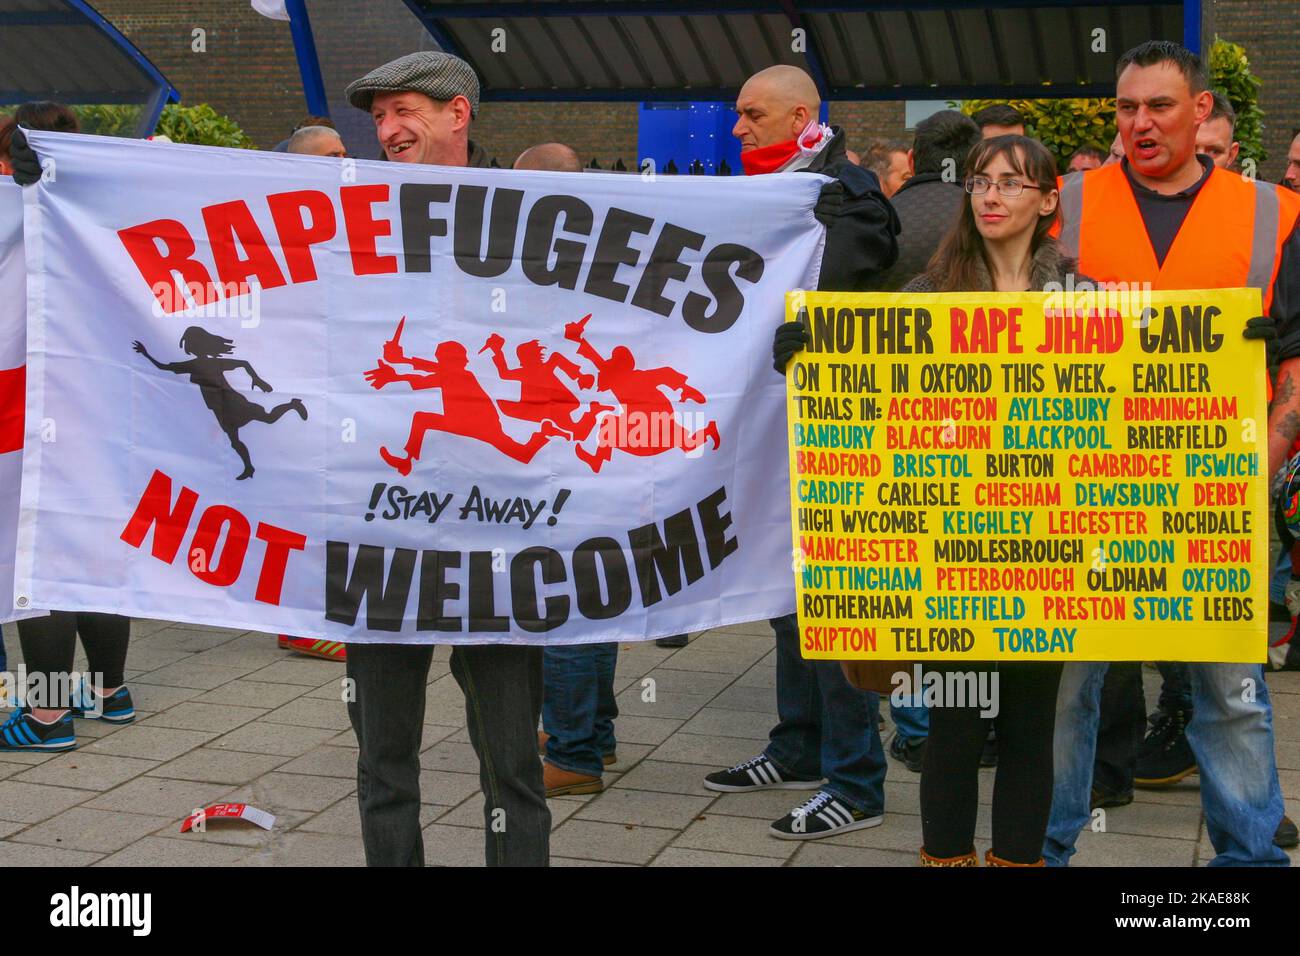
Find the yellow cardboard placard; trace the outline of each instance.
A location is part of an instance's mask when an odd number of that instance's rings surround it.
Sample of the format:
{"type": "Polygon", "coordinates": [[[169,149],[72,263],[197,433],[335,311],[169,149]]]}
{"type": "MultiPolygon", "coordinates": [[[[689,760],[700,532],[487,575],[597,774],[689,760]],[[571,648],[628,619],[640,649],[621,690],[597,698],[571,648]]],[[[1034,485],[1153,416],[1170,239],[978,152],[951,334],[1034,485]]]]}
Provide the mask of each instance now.
{"type": "Polygon", "coordinates": [[[1095,294],[1084,288],[1053,293],[854,294],[793,292],[787,296],[787,319],[807,322],[812,341],[786,371],[795,576],[802,655],[817,659],[1265,661],[1267,640],[1268,504],[1264,349],[1240,334],[1248,318],[1261,312],[1257,289],[1095,294]]]}

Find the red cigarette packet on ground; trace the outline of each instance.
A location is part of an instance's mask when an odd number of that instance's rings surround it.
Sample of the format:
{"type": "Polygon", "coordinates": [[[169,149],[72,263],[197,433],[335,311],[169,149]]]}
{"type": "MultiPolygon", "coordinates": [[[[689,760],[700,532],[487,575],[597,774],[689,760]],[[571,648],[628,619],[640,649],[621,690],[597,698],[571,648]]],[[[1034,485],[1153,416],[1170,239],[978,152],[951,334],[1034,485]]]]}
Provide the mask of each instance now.
{"type": "Polygon", "coordinates": [[[218,803],[197,811],[182,823],[180,832],[184,833],[196,828],[202,831],[207,820],[232,819],[241,819],[267,830],[271,829],[275,821],[275,815],[243,803],[218,803]]]}

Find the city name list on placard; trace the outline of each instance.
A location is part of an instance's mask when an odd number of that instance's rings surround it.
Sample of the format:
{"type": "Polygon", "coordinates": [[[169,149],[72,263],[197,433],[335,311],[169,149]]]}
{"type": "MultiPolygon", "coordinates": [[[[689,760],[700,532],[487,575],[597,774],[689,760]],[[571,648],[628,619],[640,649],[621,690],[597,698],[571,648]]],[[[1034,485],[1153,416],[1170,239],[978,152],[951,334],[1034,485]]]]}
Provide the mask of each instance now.
{"type": "Polygon", "coordinates": [[[1263,348],[1240,335],[1248,317],[1259,313],[1258,293],[1248,289],[1149,294],[1140,302],[1110,302],[1105,295],[991,294],[858,295],[791,293],[787,317],[807,324],[811,342],[787,369],[795,583],[803,655],[814,658],[944,659],[1264,660],[1266,640],[1267,494],[1263,348]]]}

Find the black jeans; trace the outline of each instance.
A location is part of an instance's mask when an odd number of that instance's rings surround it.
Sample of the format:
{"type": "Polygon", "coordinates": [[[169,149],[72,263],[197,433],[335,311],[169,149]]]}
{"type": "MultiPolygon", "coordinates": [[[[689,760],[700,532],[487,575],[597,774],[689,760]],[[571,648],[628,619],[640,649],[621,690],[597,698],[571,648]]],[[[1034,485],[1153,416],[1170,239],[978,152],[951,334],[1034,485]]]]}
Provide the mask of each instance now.
{"type": "MultiPolygon", "coordinates": [[[[1063,666],[1059,663],[951,663],[926,666],[925,671],[998,672],[997,715],[991,718],[999,741],[992,810],[992,852],[1000,858],[1017,863],[1033,863],[1040,859],[1053,794],[1053,745],[1057,691],[1063,666]]],[[[987,736],[988,719],[981,717],[979,706],[935,706],[930,708],[930,730],[924,757],[920,793],[924,848],[932,856],[947,858],[973,852],[977,811],[979,761],[987,736]]]]}
{"type": "Polygon", "coordinates": [[[1108,794],[1126,793],[1133,789],[1138,750],[1143,742],[1147,721],[1142,676],[1142,664],[1138,662],[1113,662],[1107,671],[1102,688],[1099,709],[1099,720],[1092,786],[1108,794]]]}
{"type": "MultiPolygon", "coordinates": [[[[451,658],[452,673],[465,695],[468,731],[480,764],[480,781],[484,796],[485,854],[488,866],[547,866],[551,817],[544,793],[541,762],[537,750],[537,728],[542,702],[542,648],[516,645],[455,646],[451,658]]],[[[419,759],[428,672],[434,650],[431,645],[350,644],[347,649],[347,674],[354,682],[355,698],[347,707],[358,742],[358,799],[366,861],[369,866],[423,866],[424,852],[419,820],[419,759]]]]}
{"type": "MultiPolygon", "coordinates": [[[[1094,767],[1094,786],[1110,794],[1123,793],[1133,789],[1138,754],[1147,730],[1147,711],[1140,664],[1132,662],[1111,663],[1102,687],[1097,745],[1094,767]]],[[[1192,711],[1191,675],[1187,663],[1161,661],[1157,666],[1163,678],[1157,709],[1166,714],[1183,713],[1186,722],[1190,723],[1192,711]]]]}
{"type": "Polygon", "coordinates": [[[1163,679],[1158,704],[1158,709],[1168,715],[1179,711],[1190,716],[1193,709],[1192,703],[1191,675],[1189,666],[1182,662],[1161,662],[1156,664],[1163,679]]]}

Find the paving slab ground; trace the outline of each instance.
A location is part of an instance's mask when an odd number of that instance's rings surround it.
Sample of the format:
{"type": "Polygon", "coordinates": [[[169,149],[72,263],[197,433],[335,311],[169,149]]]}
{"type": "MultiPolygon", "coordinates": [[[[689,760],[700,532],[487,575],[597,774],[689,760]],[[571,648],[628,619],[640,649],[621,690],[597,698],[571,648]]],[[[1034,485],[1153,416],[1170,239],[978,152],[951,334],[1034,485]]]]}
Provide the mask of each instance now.
{"type": "MultiPolygon", "coordinates": [[[[0,753],[0,865],[210,866],[361,865],[363,860],[355,793],[356,750],[341,693],[342,665],[302,658],[276,648],[274,635],[139,620],[134,623],[127,673],[140,718],[124,728],[78,719],[79,749],[59,755],[0,753]],[[277,815],[273,831],[211,825],[205,834],[180,834],[180,822],[197,807],[227,800],[247,801],[277,815]]],[[[758,753],[776,716],[771,631],[760,621],[704,632],[680,650],[624,644],[618,661],[618,762],[607,771],[605,793],[552,800],[554,865],[749,866],[913,866],[920,841],[919,777],[891,760],[886,783],[886,820],[880,827],[819,841],[791,842],[769,837],[767,826],[807,795],[789,791],[721,795],[702,788],[703,775],[758,753]]],[[[431,668],[421,758],[421,823],[431,864],[482,866],[483,820],[476,761],[464,727],[463,699],[446,665],[450,649],[442,647],[431,668]]],[[[1105,831],[1083,833],[1075,863],[1088,866],[1203,865],[1213,856],[1201,812],[1196,776],[1165,792],[1138,791],[1134,804],[1107,812],[1105,831]]],[[[1270,674],[1281,781],[1291,816],[1300,819],[1300,673],[1270,674]]],[[[976,850],[988,848],[992,771],[982,771],[976,850]]],[[[1159,675],[1147,668],[1148,701],[1155,701],[1159,675]]],[[[7,635],[12,669],[21,657],[11,627],[7,635]]]]}

